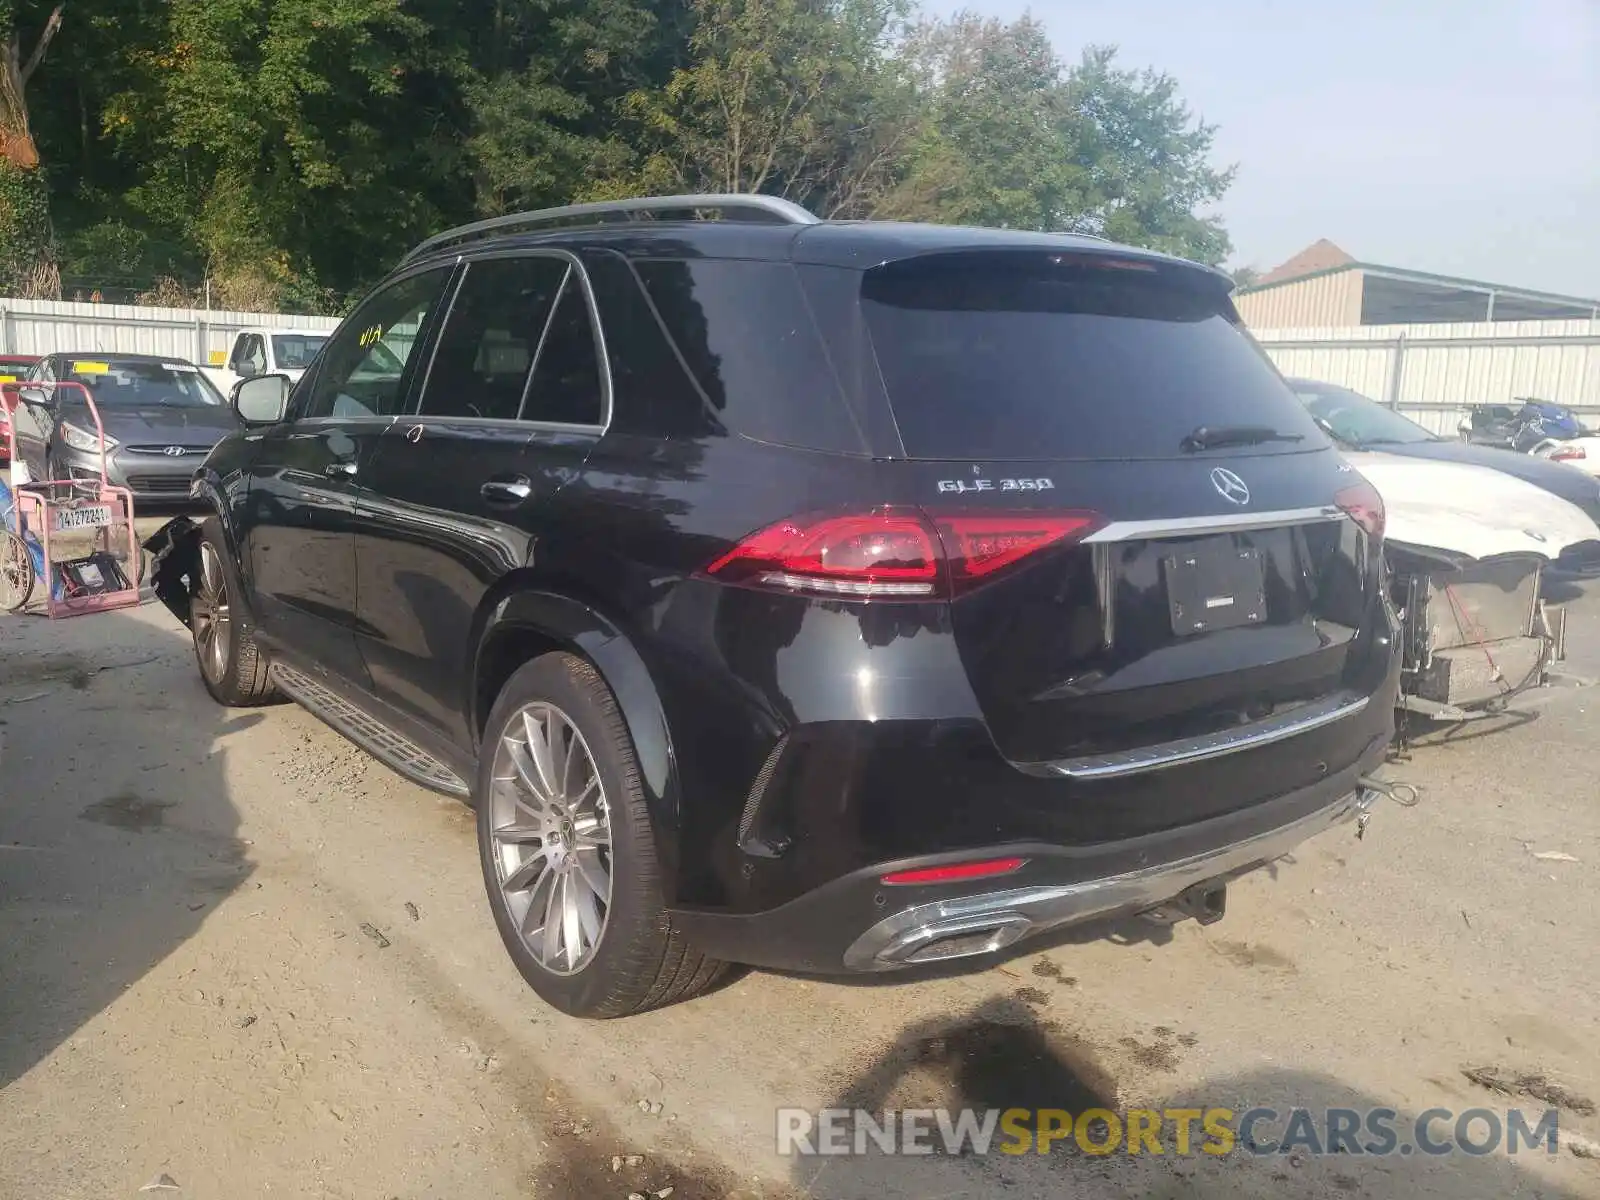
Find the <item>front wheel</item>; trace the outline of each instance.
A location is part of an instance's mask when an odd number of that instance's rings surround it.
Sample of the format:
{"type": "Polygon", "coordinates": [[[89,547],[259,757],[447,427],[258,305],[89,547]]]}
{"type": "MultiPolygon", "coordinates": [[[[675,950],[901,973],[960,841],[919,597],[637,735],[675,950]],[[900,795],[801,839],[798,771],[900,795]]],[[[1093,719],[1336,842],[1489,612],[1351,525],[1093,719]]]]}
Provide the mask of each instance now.
{"type": "Polygon", "coordinates": [[[237,621],[234,614],[231,578],[224,559],[226,549],[214,517],[203,524],[199,550],[198,574],[190,601],[190,624],[197,663],[204,686],[214,699],[227,707],[259,706],[278,698],[271,680],[269,663],[252,638],[237,621]]]}
{"type": "Polygon", "coordinates": [[[527,663],[511,676],[489,715],[475,789],[480,855],[492,913],[506,948],[524,978],[543,1000],[571,1015],[596,1019],[623,1016],[687,999],[711,986],[724,966],[696,952],[673,925],[665,905],[662,873],[631,740],[611,691],[587,660],[558,652],[527,663]]]}

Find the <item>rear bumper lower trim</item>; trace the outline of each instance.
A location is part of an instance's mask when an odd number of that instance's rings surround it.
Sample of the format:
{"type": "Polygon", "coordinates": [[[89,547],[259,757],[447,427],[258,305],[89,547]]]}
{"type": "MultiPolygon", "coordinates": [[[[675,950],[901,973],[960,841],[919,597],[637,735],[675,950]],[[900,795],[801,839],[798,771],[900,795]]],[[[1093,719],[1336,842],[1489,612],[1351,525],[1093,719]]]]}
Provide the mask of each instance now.
{"type": "Polygon", "coordinates": [[[1200,854],[1107,877],[1066,884],[971,894],[905,909],[873,925],[845,950],[843,966],[853,972],[885,971],[929,961],[987,953],[1042,931],[1113,914],[1141,912],[1165,903],[1194,885],[1239,875],[1282,857],[1310,837],[1355,817],[1374,805],[1380,794],[1363,787],[1298,820],[1245,841],[1200,854]],[[957,952],[940,951],[940,944],[962,939],[957,952]]]}
{"type": "Polygon", "coordinates": [[[1059,776],[1077,780],[1106,779],[1156,771],[1272,744],[1362,713],[1369,703],[1369,696],[1342,693],[1272,718],[1200,737],[1176,740],[1109,754],[1078,757],[1037,764],[1016,764],[1031,774],[1059,776]]]}

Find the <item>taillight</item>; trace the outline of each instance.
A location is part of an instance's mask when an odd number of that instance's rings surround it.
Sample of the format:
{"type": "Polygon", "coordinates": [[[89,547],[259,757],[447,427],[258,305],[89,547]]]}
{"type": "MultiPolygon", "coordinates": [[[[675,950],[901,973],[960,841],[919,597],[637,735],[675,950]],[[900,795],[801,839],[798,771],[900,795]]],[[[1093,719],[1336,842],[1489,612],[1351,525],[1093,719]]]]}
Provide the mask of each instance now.
{"type": "Polygon", "coordinates": [[[1382,538],[1385,527],[1385,508],[1381,496],[1371,484],[1363,482],[1341,490],[1334,497],[1335,504],[1372,538],[1382,538]]]}
{"type": "Polygon", "coordinates": [[[1035,552],[1050,546],[1081,539],[1103,523],[1096,514],[1082,512],[1042,513],[1014,513],[933,516],[948,564],[953,591],[960,593],[1035,552]]]}
{"type": "Polygon", "coordinates": [[[1564,461],[1585,460],[1587,456],[1584,448],[1578,446],[1564,445],[1552,451],[1548,456],[1552,461],[1564,461]]]}
{"type": "Polygon", "coordinates": [[[1083,538],[1103,522],[1095,513],[928,513],[916,508],[883,508],[864,513],[808,516],[781,521],[752,534],[706,568],[707,574],[726,581],[817,594],[866,599],[948,598],[987,581],[1037,551],[1083,538]]]}

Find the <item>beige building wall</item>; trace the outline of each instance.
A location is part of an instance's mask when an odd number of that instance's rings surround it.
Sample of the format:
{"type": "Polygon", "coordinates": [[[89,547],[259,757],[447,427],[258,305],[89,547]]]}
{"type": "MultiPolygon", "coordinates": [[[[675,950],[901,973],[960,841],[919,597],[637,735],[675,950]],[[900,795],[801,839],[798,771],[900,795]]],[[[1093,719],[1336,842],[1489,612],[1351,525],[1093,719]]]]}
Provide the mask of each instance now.
{"type": "Polygon", "coordinates": [[[1345,270],[1235,295],[1235,303],[1247,327],[1256,330],[1267,329],[1280,330],[1359,326],[1361,322],[1363,275],[1360,270],[1345,270]]]}

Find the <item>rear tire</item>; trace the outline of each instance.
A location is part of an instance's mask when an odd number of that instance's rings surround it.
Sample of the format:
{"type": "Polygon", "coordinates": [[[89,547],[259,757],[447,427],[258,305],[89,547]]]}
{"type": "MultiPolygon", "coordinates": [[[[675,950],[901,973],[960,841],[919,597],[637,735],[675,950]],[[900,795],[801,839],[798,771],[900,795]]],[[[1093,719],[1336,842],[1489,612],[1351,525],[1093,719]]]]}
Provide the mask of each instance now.
{"type": "Polygon", "coordinates": [[[227,550],[218,521],[213,516],[202,523],[199,556],[199,569],[190,604],[190,625],[199,673],[208,693],[220,704],[231,707],[251,707],[270,703],[281,698],[271,680],[270,663],[247,631],[234,619],[231,600],[236,576],[228,566],[227,550]]]}
{"type": "Polygon", "coordinates": [[[474,789],[481,860],[490,907],[507,951],[526,981],[543,1000],[570,1015],[587,1018],[620,1017],[675,1003],[705,991],[726,967],[696,951],[673,925],[665,904],[662,873],[633,747],[613,694],[589,662],[567,653],[551,653],[523,665],[508,679],[489,716],[474,789]],[[562,916],[569,901],[575,915],[562,916]]]}

